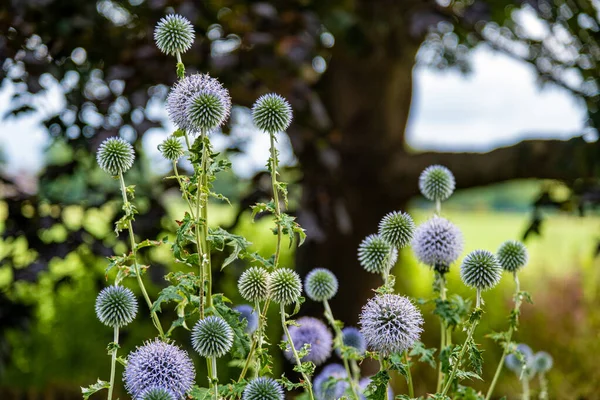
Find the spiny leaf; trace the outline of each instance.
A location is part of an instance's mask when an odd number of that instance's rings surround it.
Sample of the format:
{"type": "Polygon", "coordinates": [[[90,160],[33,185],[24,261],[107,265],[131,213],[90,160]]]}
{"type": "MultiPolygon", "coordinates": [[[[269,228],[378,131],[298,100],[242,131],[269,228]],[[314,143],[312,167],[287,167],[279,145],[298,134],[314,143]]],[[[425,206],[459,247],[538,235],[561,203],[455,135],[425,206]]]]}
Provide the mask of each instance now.
{"type": "Polygon", "coordinates": [[[96,383],[89,386],[85,388],[81,386],[82,395],[84,400],[87,400],[91,396],[99,391],[104,389],[108,389],[110,386],[109,382],[103,381],[99,379],[98,379],[96,383]]]}

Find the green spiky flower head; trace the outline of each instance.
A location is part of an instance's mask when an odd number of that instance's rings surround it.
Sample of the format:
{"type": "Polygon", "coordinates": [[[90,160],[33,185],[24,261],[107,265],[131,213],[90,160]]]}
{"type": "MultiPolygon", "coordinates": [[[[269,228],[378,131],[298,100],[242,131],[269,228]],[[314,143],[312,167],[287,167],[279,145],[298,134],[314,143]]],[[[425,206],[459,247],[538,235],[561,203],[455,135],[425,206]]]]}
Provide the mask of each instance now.
{"type": "Polygon", "coordinates": [[[293,270],[286,268],[278,268],[270,274],[269,285],[269,293],[272,300],[277,303],[285,305],[290,304],[297,301],[301,294],[302,290],[302,283],[298,274],[293,270]]]}
{"type": "Polygon", "coordinates": [[[446,167],[439,165],[433,165],[425,169],[421,174],[419,180],[419,188],[424,197],[432,201],[445,201],[451,196],[455,188],[455,179],[451,171],[446,167]]]}
{"type": "Polygon", "coordinates": [[[242,297],[249,302],[262,301],[267,300],[269,293],[269,274],[266,269],[259,267],[251,267],[243,272],[238,282],[238,289],[242,297]]]}
{"type": "Polygon", "coordinates": [[[284,400],[284,391],[280,384],[271,378],[264,377],[260,377],[250,381],[246,386],[242,396],[242,400],[284,400]]]}
{"type": "Polygon", "coordinates": [[[109,286],[102,290],[96,299],[95,308],[97,318],[104,324],[111,327],[122,327],[132,322],[136,315],[138,307],[136,297],[130,289],[120,286],[109,286]]]}
{"type": "Polygon", "coordinates": [[[252,109],[252,113],[254,124],[260,129],[271,134],[284,131],[289,127],[292,119],[292,109],[286,99],[279,95],[271,93],[261,96],[255,103],[252,109]]]}
{"type": "Polygon", "coordinates": [[[358,259],[361,266],[368,272],[373,273],[381,274],[385,272],[389,272],[397,260],[397,250],[380,235],[373,234],[366,237],[359,246],[358,251],[358,259]]]}
{"type": "Polygon", "coordinates": [[[305,277],[305,292],[310,299],[320,302],[331,299],[337,293],[338,287],[338,283],[337,279],[333,273],[327,269],[321,268],[315,268],[305,277]]]}
{"type": "Polygon", "coordinates": [[[497,252],[497,258],[503,269],[509,272],[514,273],[526,265],[528,260],[528,253],[524,244],[518,241],[505,241],[499,248],[497,252]]]}
{"type": "Polygon", "coordinates": [[[460,274],[461,278],[466,285],[473,288],[481,290],[487,290],[496,286],[500,281],[502,274],[502,269],[494,254],[486,250],[475,250],[467,255],[463,261],[460,270],[460,274]]]}
{"type": "Polygon", "coordinates": [[[175,396],[172,392],[167,389],[160,387],[155,387],[145,390],[139,397],[140,400],[177,400],[175,396]]]}
{"type": "Polygon", "coordinates": [[[117,137],[112,137],[103,141],[99,147],[96,156],[98,165],[106,172],[114,176],[127,171],[132,167],[135,158],[135,154],[133,148],[129,142],[117,137]]]}
{"type": "Polygon", "coordinates": [[[158,149],[161,153],[164,158],[170,161],[177,161],[184,153],[183,146],[179,139],[174,136],[170,136],[163,141],[158,147],[158,149]]]}
{"type": "Polygon", "coordinates": [[[191,101],[188,106],[188,117],[191,123],[199,130],[210,131],[223,124],[229,114],[225,104],[217,92],[209,92],[208,91],[198,93],[191,101]]]}
{"type": "Polygon", "coordinates": [[[398,249],[405,247],[411,242],[416,226],[411,216],[407,213],[394,211],[384,216],[380,222],[379,227],[379,235],[388,242],[398,249]]]}
{"type": "Polygon", "coordinates": [[[189,50],[193,43],[195,38],[193,26],[186,18],[176,14],[170,14],[160,20],[155,29],[154,33],[154,37],[156,44],[160,51],[168,55],[174,56],[178,53],[181,54],[189,50]]]}
{"type": "Polygon", "coordinates": [[[232,329],[223,318],[215,316],[209,316],[197,322],[192,331],[192,347],[203,357],[221,357],[229,352],[233,344],[233,338],[234,334],[232,329]]]}

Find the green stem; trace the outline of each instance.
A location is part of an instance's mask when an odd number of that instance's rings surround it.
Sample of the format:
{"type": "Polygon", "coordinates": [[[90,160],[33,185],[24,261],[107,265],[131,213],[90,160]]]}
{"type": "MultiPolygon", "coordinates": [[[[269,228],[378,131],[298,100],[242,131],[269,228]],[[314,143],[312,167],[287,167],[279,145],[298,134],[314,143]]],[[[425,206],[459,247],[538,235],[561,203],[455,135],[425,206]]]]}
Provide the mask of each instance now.
{"type": "MultiPolygon", "coordinates": [[[[441,394],[443,398],[448,392],[459,368],[469,343],[472,339],[475,330],[478,324],[478,320],[473,322],[468,331],[467,337],[461,348],[461,350],[455,364],[452,369],[452,371],[441,394]]],[[[481,305],[481,290],[477,289],[476,309],[479,309],[481,305]]]]}
{"type": "Polygon", "coordinates": [[[439,216],[441,215],[441,202],[438,198],[435,203],[435,214],[439,216]]]}
{"type": "Polygon", "coordinates": [[[414,389],[409,359],[408,353],[407,349],[404,353],[404,356],[405,362],[407,366],[407,380],[409,396],[410,398],[414,398],[414,389]]]}
{"type": "Polygon", "coordinates": [[[521,379],[522,385],[522,400],[529,400],[530,398],[529,378],[527,376],[523,376],[521,379]]]}
{"type": "MultiPolygon", "coordinates": [[[[108,389],[108,400],[112,400],[113,389],[114,387],[114,382],[116,367],[117,352],[117,348],[116,346],[112,353],[111,364],[110,385],[108,389]]],[[[117,345],[118,345],[119,337],[119,330],[118,326],[114,326],[114,338],[113,342],[117,345]]]]}
{"type": "MultiPolygon", "coordinates": [[[[387,369],[384,359],[381,358],[381,355],[379,359],[380,368],[380,372],[386,371],[387,369]]],[[[391,400],[388,395],[389,393],[388,388],[386,385],[385,392],[385,400],[391,400]]],[[[389,383],[388,384],[389,386],[389,383]]]]}
{"type": "MultiPolygon", "coordinates": [[[[441,326],[440,335],[440,355],[443,350],[446,346],[446,330],[445,323],[442,317],[440,315],[440,328],[441,326]]],[[[444,374],[442,370],[442,361],[440,356],[438,368],[438,377],[436,389],[436,392],[438,392],[442,389],[442,385],[444,380],[444,374]]],[[[446,301],[445,281],[445,277],[441,274],[436,273],[438,277],[440,283],[439,287],[441,300],[446,301]]]]}
{"type": "MultiPolygon", "coordinates": [[[[243,368],[238,380],[239,383],[245,376],[254,357],[253,356],[256,349],[261,349],[263,341],[263,320],[261,312],[260,305],[258,299],[255,303],[255,312],[259,313],[258,328],[253,336],[250,351],[246,360],[243,368]]],[[[258,358],[256,361],[257,365],[255,368],[254,373],[255,377],[257,376],[259,371],[260,365],[260,361],[258,358]]]]}
{"type": "Polygon", "coordinates": [[[211,368],[212,372],[211,376],[211,380],[214,388],[215,400],[219,400],[218,389],[218,383],[217,366],[217,362],[215,357],[211,357],[211,368]]]}
{"type": "MultiPolygon", "coordinates": [[[[128,221],[128,229],[131,249],[133,256],[135,274],[140,288],[150,311],[152,320],[162,339],[166,338],[165,337],[160,321],[155,311],[152,310],[152,303],[149,297],[144,284],[141,278],[141,269],[139,266],[137,259],[137,254],[135,238],[131,218],[128,221]]],[[[119,170],[119,176],[124,206],[128,205],[129,203],[126,192],[126,188],[122,172],[119,170]]]]}
{"type": "Polygon", "coordinates": [[[540,385],[540,387],[539,400],[547,400],[548,398],[548,383],[546,378],[545,373],[540,373],[538,377],[540,385]]]}
{"type": "Polygon", "coordinates": [[[205,255],[206,268],[204,269],[208,279],[207,296],[206,294],[207,304],[207,308],[211,308],[213,303],[212,300],[212,280],[211,251],[210,244],[208,241],[208,199],[209,195],[208,180],[208,165],[209,161],[208,144],[208,137],[206,136],[206,132],[202,132],[203,149],[202,150],[202,187],[204,192],[200,193],[202,204],[201,206],[203,223],[202,225],[203,229],[201,233],[201,237],[205,251],[205,255]]]}
{"type": "Polygon", "coordinates": [[[186,189],[183,184],[181,177],[178,172],[177,163],[174,159],[172,162],[174,172],[182,193],[188,205],[189,210],[191,215],[194,220],[195,216],[193,208],[186,189]]]}
{"type": "MultiPolygon", "coordinates": [[[[342,332],[340,328],[336,323],[328,301],[324,299],[323,303],[325,310],[324,314],[326,318],[334,330],[335,332],[337,341],[341,348],[343,344],[343,336],[342,332]]],[[[356,384],[353,378],[348,361],[347,357],[341,357],[347,374],[347,377],[354,399],[359,400],[357,392],[356,384]]]]}
{"type": "Polygon", "coordinates": [[[278,267],[281,246],[282,236],[282,228],[280,224],[280,219],[281,213],[279,201],[279,191],[277,183],[277,170],[278,164],[277,151],[275,145],[275,138],[274,133],[270,133],[270,142],[271,164],[271,181],[272,185],[273,197],[275,209],[275,215],[277,223],[277,236],[276,249],[274,259],[274,268],[278,267]]]}
{"type": "MultiPolygon", "coordinates": [[[[299,356],[294,344],[291,336],[287,327],[286,318],[285,308],[284,304],[280,304],[280,312],[282,327],[284,331],[287,342],[292,351],[295,361],[299,368],[301,369],[302,363],[299,356]]],[[[303,377],[311,400],[314,400],[314,397],[312,389],[312,384],[310,378],[303,372],[301,372],[302,377],[303,377]]]]}
{"type": "Polygon", "coordinates": [[[352,378],[355,382],[357,385],[360,379],[360,368],[359,368],[357,363],[356,360],[352,359],[350,360],[350,364],[352,372],[352,378]]]}

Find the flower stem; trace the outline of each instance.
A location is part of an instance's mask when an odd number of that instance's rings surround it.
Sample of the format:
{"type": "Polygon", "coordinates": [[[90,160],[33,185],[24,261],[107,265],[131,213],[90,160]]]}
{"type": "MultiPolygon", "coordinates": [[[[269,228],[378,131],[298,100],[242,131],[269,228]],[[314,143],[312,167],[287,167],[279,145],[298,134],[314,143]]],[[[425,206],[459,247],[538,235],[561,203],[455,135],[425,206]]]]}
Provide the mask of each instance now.
{"type": "Polygon", "coordinates": [[[280,224],[280,219],[281,213],[279,201],[279,191],[277,183],[277,173],[278,163],[277,150],[275,146],[275,138],[274,133],[270,133],[271,173],[271,179],[274,205],[275,209],[275,214],[277,225],[277,236],[276,249],[274,259],[274,268],[278,267],[281,246],[282,236],[282,228],[280,224]]]}
{"type": "Polygon", "coordinates": [[[211,380],[214,388],[215,400],[219,400],[218,389],[218,383],[217,366],[217,362],[215,357],[211,357],[211,368],[212,372],[211,376],[211,380]]]}
{"type": "MultiPolygon", "coordinates": [[[[131,249],[133,256],[134,268],[137,280],[143,295],[150,311],[152,320],[162,339],[166,339],[159,319],[155,311],[152,310],[153,306],[141,277],[141,269],[137,260],[137,254],[135,238],[131,218],[128,221],[128,229],[131,249]]],[[[119,171],[119,176],[124,206],[125,207],[130,203],[127,197],[125,184],[122,171],[119,171]]]]}
{"type": "Polygon", "coordinates": [[[539,400],[547,400],[548,398],[548,382],[546,378],[545,373],[540,373],[538,377],[540,385],[540,387],[539,400]]]}
{"type": "Polygon", "coordinates": [[[194,212],[193,207],[189,198],[188,193],[183,184],[181,177],[178,172],[177,163],[174,159],[172,162],[174,172],[184,198],[187,202],[190,213],[190,214],[194,220],[195,216],[194,212]]]}
{"type": "Polygon", "coordinates": [[[524,376],[522,378],[521,376],[522,388],[522,400],[529,400],[530,398],[529,380],[528,377],[524,376]]]}
{"type": "MultiPolygon", "coordinates": [[[[386,371],[387,369],[387,367],[385,363],[385,360],[380,356],[379,360],[380,368],[380,372],[386,371]]],[[[390,400],[388,394],[389,394],[387,385],[386,387],[385,394],[385,400],[390,400]]],[[[388,384],[389,386],[389,383],[388,384]]]]}
{"type": "MultiPolygon", "coordinates": [[[[341,330],[339,326],[337,325],[332,313],[330,306],[327,300],[324,300],[323,303],[325,310],[324,316],[328,321],[334,330],[336,335],[336,340],[341,347],[343,344],[343,335],[341,330]]],[[[356,383],[353,377],[348,361],[347,357],[341,357],[345,368],[352,393],[354,399],[359,400],[357,392],[356,383]]]]}
{"type": "Polygon", "coordinates": [[[408,353],[408,349],[404,352],[404,356],[405,362],[407,366],[407,380],[409,396],[410,398],[414,398],[414,389],[410,365],[408,353]]]}
{"type": "MultiPolygon", "coordinates": [[[[258,319],[258,326],[256,331],[252,338],[252,342],[251,347],[238,381],[239,382],[244,378],[254,357],[254,353],[257,348],[260,349],[262,348],[263,338],[263,320],[261,312],[260,305],[258,299],[255,303],[255,312],[259,313],[258,319]]],[[[257,357],[256,362],[256,366],[254,372],[255,377],[257,376],[259,371],[260,365],[260,361],[257,357]]]]}
{"type": "Polygon", "coordinates": [[[113,342],[115,343],[115,347],[112,353],[111,364],[110,385],[108,389],[108,400],[112,400],[113,389],[114,387],[114,382],[116,367],[117,349],[119,338],[119,327],[115,325],[114,330],[114,337],[113,342]]]}
{"type": "MultiPolygon", "coordinates": [[[[440,315],[440,324],[441,328],[440,333],[440,354],[446,346],[446,328],[445,323],[442,317],[440,315]]],[[[445,280],[444,275],[435,273],[439,276],[437,278],[439,281],[439,287],[440,297],[442,301],[446,301],[445,280]]],[[[438,369],[438,378],[437,382],[436,391],[438,392],[442,389],[442,385],[444,380],[444,374],[442,370],[442,361],[440,357],[438,369]]]]}
{"type": "MultiPolygon", "coordinates": [[[[288,344],[292,351],[294,358],[299,369],[303,366],[299,356],[294,344],[291,336],[287,327],[286,318],[285,308],[284,304],[280,304],[280,312],[282,327],[286,336],[288,344]]],[[[304,371],[300,373],[304,379],[307,391],[308,391],[310,399],[314,400],[311,381],[304,371]]]]}
{"type": "Polygon", "coordinates": [[[203,193],[198,194],[202,200],[201,208],[202,210],[203,230],[201,233],[201,237],[205,251],[204,258],[205,256],[206,267],[205,271],[207,275],[207,279],[208,283],[206,299],[207,301],[207,308],[212,308],[212,279],[211,256],[211,251],[210,244],[208,241],[208,199],[209,195],[208,180],[208,164],[210,155],[208,151],[208,142],[209,140],[205,132],[202,132],[202,139],[203,143],[202,154],[202,175],[201,173],[203,193]]]}

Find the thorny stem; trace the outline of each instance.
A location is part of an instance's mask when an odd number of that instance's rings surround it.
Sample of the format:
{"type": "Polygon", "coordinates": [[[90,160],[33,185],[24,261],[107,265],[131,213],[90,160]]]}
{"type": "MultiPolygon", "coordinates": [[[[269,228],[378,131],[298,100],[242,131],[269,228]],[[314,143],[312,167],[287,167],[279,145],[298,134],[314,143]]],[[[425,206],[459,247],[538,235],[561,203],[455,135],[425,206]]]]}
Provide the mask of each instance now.
{"type": "MultiPolygon", "coordinates": [[[[131,249],[133,256],[134,268],[137,280],[143,295],[150,311],[153,322],[158,331],[161,338],[166,339],[160,322],[156,312],[152,310],[153,306],[141,277],[141,269],[137,260],[137,254],[135,238],[131,219],[128,219],[128,229],[131,249]]],[[[124,207],[129,204],[126,192],[126,188],[122,171],[119,171],[119,177],[124,205],[124,207]]]]}
{"type": "MultiPolygon", "coordinates": [[[[287,327],[285,308],[283,302],[280,306],[280,312],[282,327],[286,336],[288,344],[292,351],[295,361],[299,368],[301,368],[302,364],[299,356],[294,344],[291,336],[287,327]]],[[[302,377],[303,377],[311,400],[314,400],[314,397],[312,389],[312,385],[310,379],[305,372],[301,372],[302,377]]]]}
{"type": "Polygon", "coordinates": [[[116,366],[117,351],[119,338],[119,327],[115,325],[114,330],[114,338],[113,342],[115,343],[115,347],[112,353],[111,364],[110,385],[108,389],[108,400],[112,400],[113,389],[114,387],[114,382],[116,366]]]}
{"type": "MultiPolygon", "coordinates": [[[[337,325],[332,312],[329,304],[327,300],[324,300],[323,303],[325,310],[324,314],[326,318],[334,330],[336,335],[337,340],[340,345],[343,345],[343,335],[341,330],[339,326],[337,325]]],[[[348,362],[348,358],[341,356],[346,371],[349,382],[353,397],[357,400],[359,400],[357,392],[356,383],[354,379],[353,380],[353,375],[348,362]]]]}
{"type": "Polygon", "coordinates": [[[404,352],[404,356],[405,362],[407,366],[407,380],[409,396],[410,398],[414,398],[414,389],[410,365],[408,353],[408,349],[404,352]]]}

